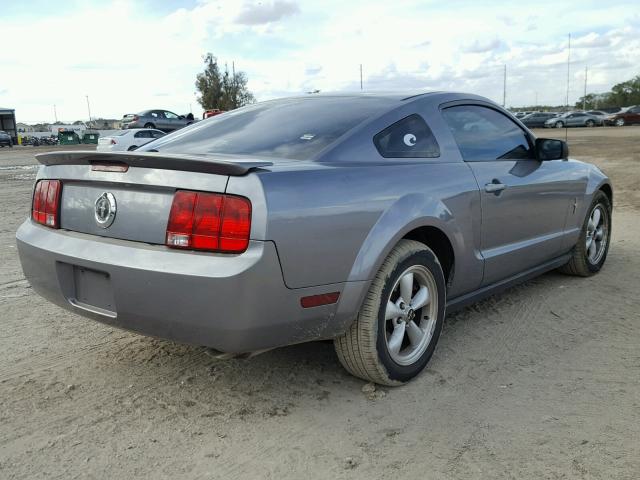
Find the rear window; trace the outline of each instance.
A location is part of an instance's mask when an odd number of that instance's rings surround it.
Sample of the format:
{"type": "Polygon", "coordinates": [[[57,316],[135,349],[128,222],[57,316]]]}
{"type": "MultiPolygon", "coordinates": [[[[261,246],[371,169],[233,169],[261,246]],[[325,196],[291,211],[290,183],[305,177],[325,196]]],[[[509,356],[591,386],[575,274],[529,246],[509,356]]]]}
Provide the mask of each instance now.
{"type": "Polygon", "coordinates": [[[139,149],[140,151],[151,150],[170,153],[202,154],[213,153],[278,157],[303,160],[311,158],[354,127],[366,120],[379,115],[392,104],[392,100],[378,97],[305,97],[270,101],[245,107],[215,116],[180,130],[139,149]]]}

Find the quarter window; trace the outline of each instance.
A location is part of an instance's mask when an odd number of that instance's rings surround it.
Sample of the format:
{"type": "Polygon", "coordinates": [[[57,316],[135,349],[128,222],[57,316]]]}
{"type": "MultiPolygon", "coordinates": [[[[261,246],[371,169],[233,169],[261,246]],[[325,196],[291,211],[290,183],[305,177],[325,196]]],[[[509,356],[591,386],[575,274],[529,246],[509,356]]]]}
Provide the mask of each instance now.
{"type": "Polygon", "coordinates": [[[434,158],[440,155],[439,147],[435,138],[431,130],[424,120],[418,114],[413,114],[391,125],[384,130],[374,136],[374,143],[379,152],[383,157],[390,158],[434,158]]]}
{"type": "Polygon", "coordinates": [[[484,161],[508,159],[534,159],[534,153],[528,138],[523,130],[504,114],[490,108],[476,105],[462,105],[447,108],[443,110],[442,114],[452,133],[454,138],[465,161],[484,161]]]}

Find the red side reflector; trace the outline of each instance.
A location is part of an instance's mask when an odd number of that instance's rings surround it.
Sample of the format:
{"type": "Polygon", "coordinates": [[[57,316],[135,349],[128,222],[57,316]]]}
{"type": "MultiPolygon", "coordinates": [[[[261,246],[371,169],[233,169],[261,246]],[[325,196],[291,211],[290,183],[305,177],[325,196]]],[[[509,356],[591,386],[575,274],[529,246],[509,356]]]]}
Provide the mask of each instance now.
{"type": "MultiPolygon", "coordinates": [[[[92,163],[92,171],[111,172],[118,172],[123,173],[128,171],[129,165],[122,163],[92,163]]],[[[115,141],[112,141],[115,145],[115,141]]]]}
{"type": "Polygon", "coordinates": [[[59,228],[59,208],[62,185],[59,180],[42,180],[37,182],[34,192],[32,206],[32,219],[37,223],[54,228],[59,228]]]}
{"type": "Polygon", "coordinates": [[[334,304],[338,301],[340,293],[338,292],[329,293],[303,297],[300,300],[301,306],[304,308],[308,308],[315,307],[323,305],[334,304]]]}
{"type": "Polygon", "coordinates": [[[175,193],[166,230],[166,245],[173,248],[178,248],[213,251],[231,253],[242,253],[247,249],[249,241],[251,225],[251,204],[249,200],[243,197],[213,193],[186,191],[179,190],[175,193]]]}

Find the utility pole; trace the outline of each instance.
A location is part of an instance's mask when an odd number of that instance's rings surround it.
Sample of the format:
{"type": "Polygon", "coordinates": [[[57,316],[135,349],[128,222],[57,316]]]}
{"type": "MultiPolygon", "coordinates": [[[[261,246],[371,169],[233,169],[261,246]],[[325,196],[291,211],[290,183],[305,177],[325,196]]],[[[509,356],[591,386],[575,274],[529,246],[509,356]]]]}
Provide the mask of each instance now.
{"type": "Polygon", "coordinates": [[[568,37],[568,47],[567,68],[567,76],[566,97],[566,101],[565,103],[568,111],[569,104],[569,100],[570,80],[570,61],[571,55],[570,57],[571,49],[571,35],[569,32],[568,37]]]}
{"type": "Polygon", "coordinates": [[[363,67],[361,63],[360,66],[360,90],[363,90],[363,67]]]}
{"type": "Polygon", "coordinates": [[[507,72],[507,67],[505,63],[504,67],[503,76],[503,100],[502,104],[503,108],[506,108],[506,92],[507,72]]]}
{"type": "Polygon", "coordinates": [[[584,87],[583,106],[583,111],[586,111],[586,106],[587,86],[587,82],[588,68],[589,67],[585,66],[585,74],[584,87]]]}
{"type": "Polygon", "coordinates": [[[56,107],[55,103],[53,106],[53,107],[55,122],[57,123],[58,121],[56,107]]]}
{"type": "Polygon", "coordinates": [[[90,108],[89,99],[88,95],[85,95],[87,103],[88,112],[89,116],[89,122],[91,122],[91,113],[90,108]]]}

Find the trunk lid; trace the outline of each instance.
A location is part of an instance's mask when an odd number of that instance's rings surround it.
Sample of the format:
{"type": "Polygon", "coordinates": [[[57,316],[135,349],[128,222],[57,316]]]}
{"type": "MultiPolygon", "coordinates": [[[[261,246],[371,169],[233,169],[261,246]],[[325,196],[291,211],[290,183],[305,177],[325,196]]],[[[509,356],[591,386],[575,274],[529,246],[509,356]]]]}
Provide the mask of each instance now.
{"type": "Polygon", "coordinates": [[[230,175],[241,176],[256,168],[271,165],[271,162],[242,159],[231,160],[208,156],[192,156],[168,155],[149,152],[59,152],[36,155],[37,160],[46,166],[39,178],[62,179],[62,190],[60,208],[60,228],[67,230],[105,237],[156,244],[164,244],[167,223],[175,191],[179,189],[224,193],[230,175]],[[101,223],[107,205],[109,210],[116,210],[112,223],[101,223]]]}

